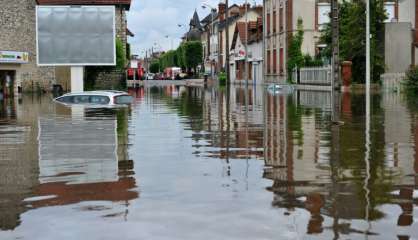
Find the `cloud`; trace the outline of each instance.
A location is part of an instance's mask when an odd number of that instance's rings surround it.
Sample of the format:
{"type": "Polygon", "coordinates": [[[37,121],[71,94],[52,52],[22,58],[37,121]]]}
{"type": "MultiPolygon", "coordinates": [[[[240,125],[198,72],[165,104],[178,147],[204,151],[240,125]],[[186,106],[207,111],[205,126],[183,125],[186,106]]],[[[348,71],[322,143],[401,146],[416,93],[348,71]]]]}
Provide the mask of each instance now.
{"type": "MultiPolygon", "coordinates": [[[[141,56],[145,55],[145,50],[153,48],[156,50],[170,50],[172,43],[174,48],[176,48],[180,42],[181,38],[188,29],[189,22],[195,10],[198,10],[199,16],[202,18],[209,14],[209,10],[200,8],[203,2],[208,3],[217,8],[218,0],[136,0],[132,0],[132,5],[130,10],[127,15],[128,27],[135,35],[135,37],[128,39],[132,46],[132,53],[137,54],[141,56]],[[178,24],[183,24],[185,27],[178,27],[178,24]]],[[[245,0],[237,1],[231,0],[231,3],[243,3],[245,0]]],[[[256,1],[260,4],[260,0],[256,1]]],[[[247,1],[252,3],[255,1],[247,1]]]]}

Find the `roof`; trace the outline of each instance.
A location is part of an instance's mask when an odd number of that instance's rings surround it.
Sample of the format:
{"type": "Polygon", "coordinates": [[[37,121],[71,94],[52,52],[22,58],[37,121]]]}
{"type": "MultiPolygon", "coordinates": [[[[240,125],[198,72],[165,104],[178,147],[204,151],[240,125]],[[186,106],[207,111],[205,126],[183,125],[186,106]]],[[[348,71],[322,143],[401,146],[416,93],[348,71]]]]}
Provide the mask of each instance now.
{"type": "Polygon", "coordinates": [[[202,28],[199,18],[197,11],[195,10],[193,17],[190,22],[190,27],[196,28],[200,30],[202,28]]]}
{"type": "Polygon", "coordinates": [[[127,9],[129,9],[131,4],[131,0],[37,0],[38,5],[122,5],[127,9]]]}

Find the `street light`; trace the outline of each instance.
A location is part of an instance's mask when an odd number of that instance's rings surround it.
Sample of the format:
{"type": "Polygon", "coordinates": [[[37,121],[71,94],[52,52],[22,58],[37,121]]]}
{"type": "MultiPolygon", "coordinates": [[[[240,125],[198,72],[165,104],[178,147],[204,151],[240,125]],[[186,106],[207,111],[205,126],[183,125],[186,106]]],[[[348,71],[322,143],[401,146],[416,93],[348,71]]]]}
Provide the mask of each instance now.
{"type": "Polygon", "coordinates": [[[171,43],[171,46],[170,50],[173,50],[173,38],[168,35],[166,35],[165,38],[170,39],[171,43]]]}

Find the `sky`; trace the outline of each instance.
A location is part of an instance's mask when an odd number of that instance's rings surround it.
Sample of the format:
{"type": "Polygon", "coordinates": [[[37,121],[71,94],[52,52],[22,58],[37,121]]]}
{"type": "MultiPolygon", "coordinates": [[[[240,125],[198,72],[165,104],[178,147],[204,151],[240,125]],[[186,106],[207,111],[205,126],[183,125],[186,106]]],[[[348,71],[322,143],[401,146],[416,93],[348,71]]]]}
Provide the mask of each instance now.
{"type": "MultiPolygon", "coordinates": [[[[188,31],[190,20],[196,8],[201,19],[209,14],[211,10],[201,8],[203,2],[217,8],[219,0],[132,0],[132,4],[130,10],[127,15],[128,27],[136,36],[129,39],[132,49],[132,53],[141,56],[145,56],[145,50],[150,49],[154,46],[154,51],[159,50],[167,51],[178,46],[184,33],[188,31]],[[181,27],[177,26],[180,24],[184,25],[181,27]]],[[[246,0],[230,0],[230,4],[236,3],[241,5],[246,0]]],[[[261,4],[262,0],[248,0],[249,3],[253,3],[261,4]]]]}

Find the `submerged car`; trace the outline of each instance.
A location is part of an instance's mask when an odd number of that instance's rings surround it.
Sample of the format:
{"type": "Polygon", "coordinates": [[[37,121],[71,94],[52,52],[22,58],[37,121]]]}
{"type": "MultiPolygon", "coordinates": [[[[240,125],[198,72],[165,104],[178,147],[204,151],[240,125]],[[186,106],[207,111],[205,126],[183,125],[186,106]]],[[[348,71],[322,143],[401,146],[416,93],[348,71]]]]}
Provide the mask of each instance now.
{"type": "Polygon", "coordinates": [[[94,107],[114,107],[130,105],[133,101],[133,98],[128,93],[120,91],[114,91],[108,90],[110,91],[90,91],[75,93],[68,93],[54,99],[54,101],[66,105],[84,105],[94,107]]]}

